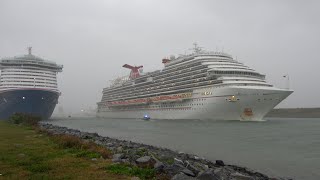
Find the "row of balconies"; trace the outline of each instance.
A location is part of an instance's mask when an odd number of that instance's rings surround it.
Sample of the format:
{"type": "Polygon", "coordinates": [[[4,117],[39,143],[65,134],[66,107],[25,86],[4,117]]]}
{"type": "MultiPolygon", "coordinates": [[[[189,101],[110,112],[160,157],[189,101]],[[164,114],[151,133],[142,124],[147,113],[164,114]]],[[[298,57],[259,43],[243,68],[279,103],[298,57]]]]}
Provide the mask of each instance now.
{"type": "MultiPolygon", "coordinates": [[[[185,65],[180,65],[184,63],[179,64],[179,67],[173,68],[175,67],[165,68],[164,70],[160,71],[160,70],[148,73],[148,75],[149,75],[155,78],[155,79],[160,78],[165,75],[166,76],[170,76],[170,75],[178,73],[178,69],[183,71],[179,71],[179,73],[189,71],[191,66],[191,70],[196,70],[192,68],[195,68],[202,67],[201,63],[202,65],[203,60],[206,62],[212,61],[216,61],[216,59],[211,59],[205,58],[207,59],[196,60],[189,62],[185,62],[185,65]],[[166,74],[167,71],[169,74],[166,74]],[[173,74],[170,74],[171,72],[173,74]]],[[[103,93],[107,92],[108,91],[113,91],[128,87],[130,87],[134,84],[141,83],[145,83],[147,78],[146,76],[142,76],[142,77],[135,79],[135,83],[129,82],[124,83],[122,86],[120,85],[114,88],[109,88],[111,87],[105,88],[103,89],[103,93]],[[144,79],[141,82],[140,81],[139,83],[140,79],[144,79]]],[[[226,59],[225,59],[220,62],[231,62],[226,59]]],[[[187,60],[191,60],[194,58],[190,58],[187,60]]]]}
{"type": "Polygon", "coordinates": [[[57,86],[53,86],[47,85],[38,84],[32,85],[34,84],[30,85],[32,84],[5,84],[7,85],[2,85],[0,86],[4,88],[1,89],[5,89],[6,87],[10,88],[15,87],[34,87],[32,88],[37,87],[48,87],[52,88],[57,89],[57,86]]]}
{"type": "Polygon", "coordinates": [[[140,85],[142,84],[136,84],[135,86],[127,87],[120,90],[114,91],[116,90],[111,89],[110,88],[108,92],[103,92],[103,94],[108,93],[114,94],[115,93],[119,94],[124,93],[128,91],[128,88],[130,89],[134,88],[139,90],[136,91],[143,91],[150,87],[151,86],[155,87],[169,83],[175,82],[180,82],[185,80],[189,80],[194,78],[203,77],[207,75],[207,69],[202,69],[204,70],[197,70],[193,71],[170,77],[161,79],[159,80],[155,80],[153,84],[146,84],[142,86],[140,85]],[[194,74],[196,75],[193,75],[194,74]]]}
{"type": "Polygon", "coordinates": [[[40,74],[56,75],[56,74],[55,72],[43,71],[33,70],[35,71],[30,70],[32,71],[18,70],[13,70],[3,69],[5,70],[1,70],[2,74],[18,73],[23,73],[23,74],[27,73],[40,74]]]}
{"type": "Polygon", "coordinates": [[[122,95],[115,96],[111,96],[103,97],[102,100],[103,101],[107,100],[126,99],[134,97],[140,97],[153,95],[157,94],[161,94],[167,92],[175,92],[183,90],[189,90],[186,88],[192,89],[203,86],[206,86],[214,84],[222,83],[222,81],[218,80],[213,80],[209,78],[205,77],[207,78],[202,78],[202,80],[191,80],[182,82],[174,83],[174,85],[171,84],[171,86],[162,86],[158,89],[151,90],[151,89],[145,91],[143,90],[139,90],[134,92],[130,91],[127,91],[127,93],[122,95]]]}
{"type": "MultiPolygon", "coordinates": [[[[198,73],[195,71],[203,66],[201,65],[194,67],[196,69],[191,69],[194,71],[190,71],[190,69],[184,71],[184,73],[180,74],[173,75],[169,77],[165,78],[162,78],[160,81],[163,81],[174,78],[184,77],[193,73],[198,73]]],[[[139,86],[146,83],[147,82],[152,82],[150,81],[144,81],[146,82],[136,83],[135,83],[131,85],[121,86],[114,88],[108,88],[103,90],[103,93],[110,92],[114,92],[114,91],[123,89],[128,88],[132,88],[132,85],[137,86],[139,86]]],[[[159,82],[159,76],[156,76],[152,78],[153,82],[159,82]]],[[[146,76],[145,78],[147,79],[146,76]]],[[[141,87],[143,87],[142,85],[141,87]]]]}
{"type": "Polygon", "coordinates": [[[32,80],[36,79],[37,80],[41,80],[52,81],[56,81],[56,78],[48,77],[49,78],[35,77],[37,78],[33,77],[25,77],[17,76],[19,77],[14,76],[12,77],[4,76],[6,77],[1,77],[0,79],[3,80],[19,79],[23,79],[21,80],[27,79],[28,81],[28,79],[32,80]]]}
{"type": "Polygon", "coordinates": [[[0,81],[1,84],[13,84],[18,82],[19,83],[35,84],[39,83],[44,84],[50,84],[57,85],[57,82],[53,82],[41,81],[0,81]]]}
{"type": "Polygon", "coordinates": [[[47,75],[31,74],[1,74],[1,77],[15,78],[28,77],[36,78],[40,77],[41,79],[41,77],[52,78],[56,79],[56,76],[54,75],[55,76],[51,75],[47,75]]]}

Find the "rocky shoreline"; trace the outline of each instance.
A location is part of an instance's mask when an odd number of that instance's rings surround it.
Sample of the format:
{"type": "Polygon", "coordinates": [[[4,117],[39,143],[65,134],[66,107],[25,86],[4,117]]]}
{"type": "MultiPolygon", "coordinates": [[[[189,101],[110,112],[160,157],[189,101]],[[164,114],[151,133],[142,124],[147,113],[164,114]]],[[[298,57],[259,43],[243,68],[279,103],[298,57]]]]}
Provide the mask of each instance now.
{"type": "Polygon", "coordinates": [[[52,134],[58,135],[63,134],[75,136],[85,140],[89,140],[95,142],[95,143],[105,147],[114,153],[112,161],[115,163],[126,163],[140,167],[154,168],[157,173],[162,174],[166,177],[173,180],[190,180],[194,179],[203,180],[225,180],[229,179],[238,180],[266,180],[287,179],[285,178],[272,178],[258,172],[256,172],[247,168],[238,166],[225,164],[222,160],[217,160],[214,162],[201,158],[195,155],[178,152],[167,149],[139,143],[111,138],[107,137],[103,137],[95,133],[82,132],[78,130],[52,125],[53,124],[40,123],[39,127],[52,134]]]}

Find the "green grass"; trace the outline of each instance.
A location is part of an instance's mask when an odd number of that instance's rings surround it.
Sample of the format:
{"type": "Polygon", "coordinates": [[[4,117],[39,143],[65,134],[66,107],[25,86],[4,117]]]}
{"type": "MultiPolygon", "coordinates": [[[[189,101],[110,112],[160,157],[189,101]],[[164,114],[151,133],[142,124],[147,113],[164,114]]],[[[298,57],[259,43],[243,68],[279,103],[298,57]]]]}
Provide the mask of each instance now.
{"type": "Polygon", "coordinates": [[[71,146],[66,148],[54,138],[47,135],[38,133],[30,127],[11,124],[0,120],[0,175],[1,173],[0,179],[130,179],[130,177],[113,173],[106,171],[104,167],[111,165],[112,163],[110,159],[101,159],[100,156],[109,156],[108,152],[100,147],[91,147],[91,144],[86,144],[81,148],[71,146]],[[97,161],[92,161],[91,158],[97,158],[97,161]]]}
{"type": "Polygon", "coordinates": [[[106,170],[109,172],[116,174],[121,174],[131,176],[136,176],[142,179],[151,179],[155,178],[155,171],[154,169],[144,168],[139,168],[134,166],[123,164],[114,164],[106,167],[106,170]]]}
{"type": "Polygon", "coordinates": [[[75,154],[77,158],[78,157],[83,157],[92,158],[90,159],[94,158],[98,158],[102,156],[99,154],[99,153],[87,151],[85,150],[81,150],[75,154]]]}

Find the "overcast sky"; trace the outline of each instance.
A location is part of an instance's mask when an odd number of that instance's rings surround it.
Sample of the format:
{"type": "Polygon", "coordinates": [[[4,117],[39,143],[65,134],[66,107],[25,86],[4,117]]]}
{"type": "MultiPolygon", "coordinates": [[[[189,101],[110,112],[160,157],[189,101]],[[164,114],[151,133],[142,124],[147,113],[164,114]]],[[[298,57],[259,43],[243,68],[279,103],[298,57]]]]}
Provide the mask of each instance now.
{"type": "Polygon", "coordinates": [[[109,81],[118,76],[127,75],[129,71],[121,67],[125,63],[144,66],[144,71],[151,71],[163,68],[161,58],[171,55],[185,54],[195,41],[207,50],[222,50],[231,54],[246,65],[266,75],[269,82],[278,87],[285,88],[287,80],[282,76],[289,73],[290,81],[290,86],[295,92],[279,105],[279,107],[320,107],[319,89],[320,85],[320,65],[319,61],[320,43],[320,1],[287,0],[289,1],[270,0],[266,1],[246,0],[222,1],[204,0],[63,0],[0,0],[0,57],[8,57],[27,53],[27,46],[33,46],[33,54],[56,62],[64,65],[63,72],[58,75],[58,85],[62,93],[59,104],[67,112],[76,112],[83,108],[96,108],[96,102],[100,101],[102,88],[109,86],[109,81]]]}

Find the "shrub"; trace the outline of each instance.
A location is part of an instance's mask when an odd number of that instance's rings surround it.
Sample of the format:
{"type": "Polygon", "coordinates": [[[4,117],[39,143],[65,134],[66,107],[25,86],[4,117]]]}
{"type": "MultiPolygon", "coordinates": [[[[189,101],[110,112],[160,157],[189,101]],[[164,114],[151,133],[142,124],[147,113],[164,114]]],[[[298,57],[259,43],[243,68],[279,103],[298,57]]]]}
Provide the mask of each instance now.
{"type": "Polygon", "coordinates": [[[77,136],[65,135],[57,135],[53,136],[54,141],[59,144],[60,147],[63,148],[71,148],[82,149],[83,145],[83,143],[80,138],[76,137],[77,136]]]}
{"type": "Polygon", "coordinates": [[[11,116],[10,115],[9,122],[11,122],[15,124],[22,124],[29,125],[33,126],[38,124],[39,121],[41,121],[41,117],[25,113],[16,113],[11,116]]]}
{"type": "Polygon", "coordinates": [[[13,114],[9,119],[9,121],[15,124],[21,124],[23,121],[23,116],[22,116],[17,113],[13,114]]]}

